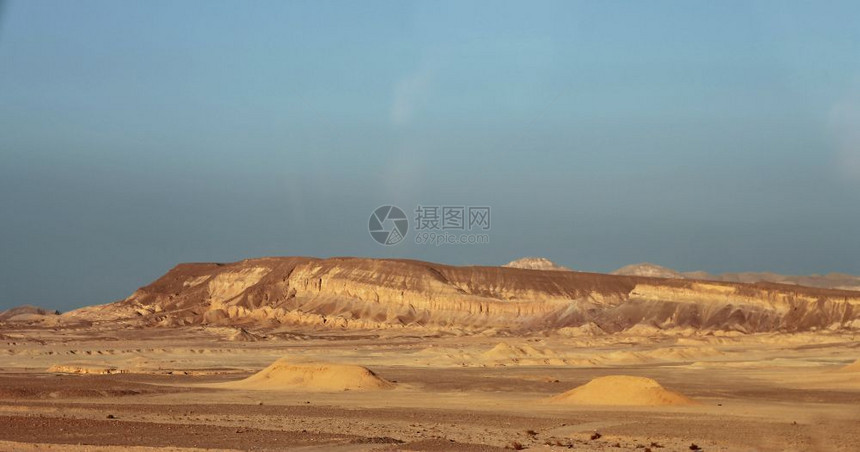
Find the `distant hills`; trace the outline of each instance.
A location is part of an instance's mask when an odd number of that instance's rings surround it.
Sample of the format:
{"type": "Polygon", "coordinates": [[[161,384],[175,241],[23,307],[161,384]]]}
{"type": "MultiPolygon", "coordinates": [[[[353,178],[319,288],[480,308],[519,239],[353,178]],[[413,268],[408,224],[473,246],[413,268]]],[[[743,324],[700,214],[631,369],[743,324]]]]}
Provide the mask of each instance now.
{"type": "MultiPolygon", "coordinates": [[[[840,273],[832,273],[824,275],[786,275],[770,272],[737,272],[718,274],[712,274],[702,271],[681,272],[670,268],[647,262],[623,266],[609,274],[616,275],[658,278],[715,281],[745,283],[752,283],[765,282],[796,285],[819,288],[860,291],[860,276],[840,273]]],[[[506,263],[502,267],[537,270],[575,271],[567,267],[559,265],[546,258],[540,257],[526,257],[506,263]]]]}
{"type": "Polygon", "coordinates": [[[568,271],[572,271],[571,269],[557,264],[548,259],[540,257],[526,257],[509,262],[502,267],[538,270],[568,271]]]}
{"type": "Polygon", "coordinates": [[[624,266],[610,273],[615,275],[634,276],[665,278],[685,279],[685,277],[680,273],[674,270],[651,263],[641,263],[624,266]]]}
{"type": "Polygon", "coordinates": [[[23,305],[3,311],[0,311],[0,322],[9,321],[26,321],[44,318],[47,316],[55,316],[60,314],[59,311],[47,309],[35,306],[27,305],[23,305]]]}
{"type": "Polygon", "coordinates": [[[729,273],[714,275],[703,271],[681,272],[651,263],[639,263],[620,268],[610,273],[616,275],[639,276],[665,278],[686,279],[747,283],[767,282],[783,284],[790,284],[811,287],[860,291],[860,276],[838,273],[833,273],[825,275],[785,275],[769,272],[751,272],[729,273]]]}

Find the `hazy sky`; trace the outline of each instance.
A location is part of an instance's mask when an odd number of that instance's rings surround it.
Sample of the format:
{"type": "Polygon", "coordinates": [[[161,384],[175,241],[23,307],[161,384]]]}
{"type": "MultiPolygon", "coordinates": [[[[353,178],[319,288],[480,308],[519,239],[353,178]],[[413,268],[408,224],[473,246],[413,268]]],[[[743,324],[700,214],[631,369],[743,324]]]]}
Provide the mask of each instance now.
{"type": "Polygon", "coordinates": [[[181,261],[227,261],[270,255],[407,257],[456,264],[500,264],[521,256],[543,256],[576,269],[604,271],[647,260],[681,270],[860,273],[860,4],[856,2],[725,1],[627,2],[414,2],[398,1],[147,2],[7,1],[0,20],[0,309],[25,302],[63,309],[121,299],[181,261]],[[389,248],[374,243],[367,230],[370,211],[382,204],[397,204],[411,215],[417,204],[490,205],[490,244],[435,247],[405,242],[389,248]]]}

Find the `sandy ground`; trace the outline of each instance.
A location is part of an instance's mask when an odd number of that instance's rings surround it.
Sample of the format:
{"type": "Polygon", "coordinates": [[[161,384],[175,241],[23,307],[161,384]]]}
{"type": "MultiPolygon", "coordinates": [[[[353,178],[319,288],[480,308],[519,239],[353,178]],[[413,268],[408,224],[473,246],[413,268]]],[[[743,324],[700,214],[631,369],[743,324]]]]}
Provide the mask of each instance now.
{"type": "MultiPolygon", "coordinates": [[[[159,450],[494,450],[501,449],[572,450],[707,451],[857,450],[860,443],[860,370],[846,367],[860,357],[860,345],[852,335],[825,332],[796,335],[715,336],[709,335],[668,336],[646,335],[504,337],[431,334],[405,330],[395,333],[302,332],[249,342],[235,341],[235,330],[202,327],[146,330],[41,329],[3,328],[0,343],[0,450],[140,451],[159,450]],[[648,377],[693,404],[640,406],[558,403],[556,397],[601,376],[648,377]],[[320,375],[309,365],[300,365],[302,375],[277,375],[260,387],[230,384],[248,378],[283,357],[289,362],[319,363],[320,375]],[[356,366],[367,369],[384,384],[355,386],[360,390],[333,390],[339,381],[349,384],[356,366]]],[[[600,388],[614,403],[636,388],[600,388]]],[[[589,394],[589,401],[600,400],[603,394],[589,394]]]]}

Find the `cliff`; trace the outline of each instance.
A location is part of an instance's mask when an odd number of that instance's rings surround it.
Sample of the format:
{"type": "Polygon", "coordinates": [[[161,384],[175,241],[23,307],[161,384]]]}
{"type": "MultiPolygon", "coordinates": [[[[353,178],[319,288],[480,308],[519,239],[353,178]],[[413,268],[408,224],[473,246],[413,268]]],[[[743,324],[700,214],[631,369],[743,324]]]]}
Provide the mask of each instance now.
{"type": "Polygon", "coordinates": [[[690,327],[705,330],[731,330],[744,332],[787,331],[860,327],[860,293],[766,283],[749,284],[558,271],[547,271],[501,267],[459,267],[409,260],[286,257],[251,259],[229,264],[197,263],[178,265],[157,280],[117,303],[80,309],[64,316],[91,321],[126,321],[146,327],[209,324],[263,328],[290,325],[320,328],[442,328],[476,330],[492,328],[514,332],[543,331],[592,323],[610,333],[641,324],[665,329],[690,327]]]}

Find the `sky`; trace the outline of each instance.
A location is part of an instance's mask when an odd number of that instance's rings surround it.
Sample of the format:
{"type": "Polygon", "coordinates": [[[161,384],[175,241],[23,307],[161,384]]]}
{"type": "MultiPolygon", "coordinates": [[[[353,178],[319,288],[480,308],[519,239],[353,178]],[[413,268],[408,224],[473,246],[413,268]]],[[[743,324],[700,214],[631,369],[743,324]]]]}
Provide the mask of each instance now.
{"type": "Polygon", "coordinates": [[[26,303],[64,310],[122,299],[179,263],[284,255],[402,257],[461,265],[498,265],[523,256],[542,256],[574,269],[603,272],[643,260],[685,271],[771,271],[791,274],[860,273],[860,5],[855,1],[530,1],[526,2],[414,1],[34,1],[8,1],[0,5],[0,309],[26,303]],[[415,244],[417,206],[491,206],[489,244],[415,244]],[[410,218],[410,232],[402,242],[388,247],[375,242],[368,231],[370,213],[380,205],[398,205],[410,218]]]}

